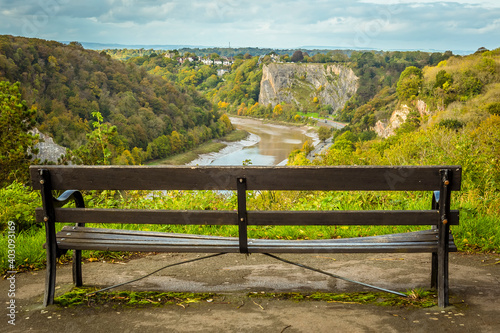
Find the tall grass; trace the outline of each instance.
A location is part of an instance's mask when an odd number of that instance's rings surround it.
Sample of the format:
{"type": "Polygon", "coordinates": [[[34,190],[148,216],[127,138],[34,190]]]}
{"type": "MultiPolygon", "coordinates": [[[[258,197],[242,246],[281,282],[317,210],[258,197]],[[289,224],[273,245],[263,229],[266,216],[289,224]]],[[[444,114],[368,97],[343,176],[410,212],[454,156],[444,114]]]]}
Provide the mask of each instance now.
{"type": "MultiPolygon", "coordinates": [[[[432,194],[428,192],[331,192],[261,191],[248,192],[247,202],[249,210],[377,210],[385,209],[402,210],[415,210],[430,209],[432,194]]],[[[113,191],[105,191],[98,193],[89,193],[85,195],[87,207],[104,208],[149,209],[165,209],[226,210],[233,211],[237,209],[237,198],[234,192],[200,191],[185,191],[151,192],[133,191],[125,193],[113,191]]],[[[498,217],[483,210],[477,201],[471,201],[463,194],[452,196],[452,209],[461,209],[460,225],[451,227],[455,241],[460,251],[500,251],[500,226],[498,217]]],[[[327,239],[369,236],[429,229],[431,226],[249,226],[249,238],[288,239],[327,239]]],[[[45,252],[42,247],[45,241],[44,227],[35,227],[17,234],[16,245],[16,266],[20,269],[35,269],[45,267],[45,252]]],[[[92,227],[113,228],[224,236],[238,236],[238,226],[159,225],[136,224],[87,224],[92,227]]],[[[5,272],[8,266],[7,257],[7,239],[4,235],[0,240],[0,270],[5,272]]],[[[97,251],[83,251],[83,257],[89,259],[103,257],[114,258],[123,254],[97,251]]],[[[57,230],[61,229],[64,224],[57,224],[57,230]]],[[[70,258],[68,253],[62,260],[70,258]]],[[[485,203],[491,198],[484,198],[485,203]]]]}

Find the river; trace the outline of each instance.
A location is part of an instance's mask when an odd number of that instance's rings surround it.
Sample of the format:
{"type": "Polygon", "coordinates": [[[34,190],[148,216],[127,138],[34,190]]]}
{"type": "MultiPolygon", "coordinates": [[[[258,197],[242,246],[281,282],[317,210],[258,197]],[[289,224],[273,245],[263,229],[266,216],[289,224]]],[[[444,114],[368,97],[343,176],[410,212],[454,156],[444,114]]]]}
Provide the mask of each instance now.
{"type": "Polygon", "coordinates": [[[304,126],[299,127],[293,126],[288,126],[266,123],[260,120],[249,118],[241,118],[231,117],[230,120],[236,128],[247,131],[251,134],[244,140],[236,142],[226,143],[227,147],[218,152],[200,155],[197,159],[189,163],[189,165],[230,165],[239,166],[243,165],[244,161],[250,161],[251,165],[260,166],[285,165],[289,155],[294,149],[301,148],[303,144],[306,140],[312,141],[315,146],[318,142],[317,134],[310,127],[304,126]]]}

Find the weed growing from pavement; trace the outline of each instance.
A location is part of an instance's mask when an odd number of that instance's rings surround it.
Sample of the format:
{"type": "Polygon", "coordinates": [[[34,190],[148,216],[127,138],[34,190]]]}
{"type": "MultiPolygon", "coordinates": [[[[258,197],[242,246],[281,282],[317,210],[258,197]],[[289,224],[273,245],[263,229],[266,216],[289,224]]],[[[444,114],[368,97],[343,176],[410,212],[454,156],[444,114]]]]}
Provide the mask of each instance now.
{"type": "Polygon", "coordinates": [[[337,293],[328,293],[318,292],[310,294],[306,294],[293,292],[289,293],[267,293],[263,292],[259,293],[255,292],[247,294],[249,297],[258,298],[269,298],[281,300],[308,301],[318,301],[354,304],[371,304],[383,306],[409,307],[422,308],[432,307],[438,305],[435,291],[427,291],[420,289],[418,291],[412,290],[405,293],[409,296],[407,298],[392,294],[380,292],[337,293]]]}
{"type": "MultiPolygon", "coordinates": [[[[55,298],[55,304],[64,307],[73,307],[77,306],[92,307],[110,306],[115,307],[134,307],[176,305],[185,307],[192,303],[208,302],[220,303],[226,296],[210,293],[157,292],[133,291],[124,291],[104,292],[93,294],[96,288],[74,288],[73,290],[55,298]]],[[[407,291],[408,298],[381,292],[333,293],[318,292],[314,293],[300,293],[296,292],[282,293],[250,292],[246,297],[253,298],[265,298],[277,300],[308,301],[316,301],[355,304],[371,304],[383,306],[422,308],[432,307],[437,305],[435,292],[419,289],[407,291]]],[[[224,302],[225,305],[232,302],[224,302]]]]}
{"type": "Polygon", "coordinates": [[[73,288],[73,290],[55,298],[54,302],[58,305],[64,307],[84,306],[91,307],[97,307],[107,305],[111,305],[115,307],[126,306],[134,307],[141,306],[155,306],[170,305],[174,304],[184,306],[187,304],[213,300],[214,294],[210,293],[191,293],[169,292],[126,291],[104,292],[93,294],[97,289],[95,288],[73,288]]]}

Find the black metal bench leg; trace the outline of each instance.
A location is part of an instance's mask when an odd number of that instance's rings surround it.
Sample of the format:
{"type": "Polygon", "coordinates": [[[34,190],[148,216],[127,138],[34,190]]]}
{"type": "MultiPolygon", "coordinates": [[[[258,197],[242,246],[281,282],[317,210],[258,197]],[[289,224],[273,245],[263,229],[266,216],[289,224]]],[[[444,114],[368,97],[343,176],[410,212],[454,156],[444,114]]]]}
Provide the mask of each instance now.
{"type": "Polygon", "coordinates": [[[55,289],[56,277],[57,252],[55,243],[47,243],[47,260],[46,277],[46,281],[44,299],[44,306],[52,305],[54,302],[55,289]]]}
{"type": "Polygon", "coordinates": [[[437,252],[433,252],[432,254],[431,273],[431,288],[437,289],[438,279],[438,259],[437,252]]]}
{"type": "Polygon", "coordinates": [[[438,307],[445,307],[449,305],[449,288],[448,265],[448,251],[442,251],[442,253],[438,253],[438,286],[437,290],[438,294],[438,307]]]}
{"type": "Polygon", "coordinates": [[[442,180],[439,197],[439,204],[440,222],[438,225],[438,236],[439,234],[438,243],[437,259],[438,265],[438,279],[437,283],[438,291],[438,307],[445,307],[449,305],[449,276],[448,272],[449,256],[449,231],[448,218],[450,214],[450,195],[449,186],[451,182],[451,176],[449,170],[445,169],[440,171],[440,173],[442,180]]]}
{"type": "Polygon", "coordinates": [[[82,262],[81,250],[73,250],[73,263],[72,268],[73,278],[73,282],[76,287],[80,287],[83,285],[82,274],[82,269],[81,260],[82,262]]]}

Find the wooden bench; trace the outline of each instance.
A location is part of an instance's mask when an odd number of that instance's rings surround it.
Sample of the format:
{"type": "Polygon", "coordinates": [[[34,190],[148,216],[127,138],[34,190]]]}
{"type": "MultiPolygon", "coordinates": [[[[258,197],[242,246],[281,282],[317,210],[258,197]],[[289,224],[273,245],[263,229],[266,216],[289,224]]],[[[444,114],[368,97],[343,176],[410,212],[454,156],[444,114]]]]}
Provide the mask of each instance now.
{"type": "Polygon", "coordinates": [[[457,250],[449,231],[449,226],[459,224],[459,211],[450,210],[450,192],[460,190],[461,166],[369,166],[291,167],[188,167],[146,166],[31,166],[32,187],[41,191],[43,207],[36,210],[36,220],[45,224],[46,232],[47,270],[44,305],[52,304],[54,299],[57,258],[67,250],[73,250],[73,275],[75,285],[82,286],[81,250],[222,253],[378,253],[422,252],[432,253],[431,287],[437,287],[439,307],[448,306],[448,252],[457,250]],[[247,192],[256,190],[331,191],[434,191],[432,202],[428,210],[282,211],[249,211],[246,204],[247,192]],[[237,209],[233,211],[102,209],[85,208],[81,191],[87,190],[236,190],[238,200],[237,209]],[[431,225],[431,229],[416,232],[349,239],[291,240],[247,239],[247,228],[249,226],[304,225],[431,225]],[[238,225],[239,237],[223,237],[84,227],[86,223],[176,224],[193,225],[238,225]],[[76,223],[76,226],[66,226],[56,234],[55,223],[76,223]],[[75,200],[76,208],[59,208],[70,200],[75,200]],[[59,198],[55,198],[54,191],[65,191],[59,198]]]}

